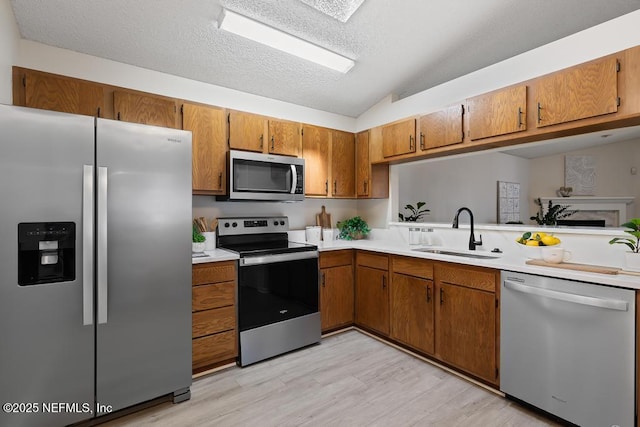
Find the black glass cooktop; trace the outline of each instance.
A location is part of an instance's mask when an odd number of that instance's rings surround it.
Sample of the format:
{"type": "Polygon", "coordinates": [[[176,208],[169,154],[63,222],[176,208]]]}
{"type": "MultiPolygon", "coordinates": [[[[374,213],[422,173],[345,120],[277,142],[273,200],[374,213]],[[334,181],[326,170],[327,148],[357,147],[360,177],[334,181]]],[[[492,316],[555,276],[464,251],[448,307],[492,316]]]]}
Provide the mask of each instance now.
{"type": "Polygon", "coordinates": [[[239,253],[242,256],[249,256],[265,254],[273,254],[297,252],[310,251],[317,250],[317,246],[304,243],[285,241],[265,241],[267,242],[253,241],[255,242],[229,243],[220,246],[221,248],[239,253]]]}

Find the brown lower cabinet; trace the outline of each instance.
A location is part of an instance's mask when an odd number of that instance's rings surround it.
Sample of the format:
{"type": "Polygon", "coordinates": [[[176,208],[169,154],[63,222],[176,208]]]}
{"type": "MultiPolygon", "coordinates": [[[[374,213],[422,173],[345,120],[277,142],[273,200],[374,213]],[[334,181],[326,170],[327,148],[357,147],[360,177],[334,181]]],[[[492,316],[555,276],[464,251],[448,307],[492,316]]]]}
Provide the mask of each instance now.
{"type": "Polygon", "coordinates": [[[237,313],[236,308],[237,280],[236,260],[192,265],[192,368],[194,373],[201,372],[227,362],[233,361],[238,356],[237,341],[237,313]]]}
{"type": "Polygon", "coordinates": [[[389,300],[388,277],[388,255],[376,254],[357,250],[356,257],[356,324],[366,327],[384,335],[388,337],[390,328],[389,319],[389,300]]]}
{"type": "Polygon", "coordinates": [[[354,321],[354,285],[353,254],[353,250],[341,250],[321,253],[319,258],[320,272],[320,297],[321,327],[323,332],[332,330],[347,326],[352,325],[354,321]]]}
{"type": "MultiPolygon", "coordinates": [[[[355,250],[355,325],[376,333],[494,386],[499,387],[499,271],[494,269],[409,257],[382,254],[368,251],[355,250]]],[[[321,313],[323,321],[323,331],[349,326],[352,282],[349,276],[350,267],[343,259],[342,266],[331,266],[327,259],[323,268],[323,259],[328,253],[322,253],[320,262],[325,286],[330,283],[335,292],[332,297],[327,296],[328,290],[321,287],[321,313]],[[338,311],[345,314],[338,317],[338,311]],[[342,285],[335,284],[342,280],[342,285]]],[[[338,257],[336,252],[332,257],[338,257]]]]}
{"type": "Polygon", "coordinates": [[[392,261],[392,268],[390,288],[390,336],[397,341],[428,354],[433,355],[435,346],[435,332],[434,299],[435,292],[433,278],[433,263],[421,259],[393,256],[392,261]]]}

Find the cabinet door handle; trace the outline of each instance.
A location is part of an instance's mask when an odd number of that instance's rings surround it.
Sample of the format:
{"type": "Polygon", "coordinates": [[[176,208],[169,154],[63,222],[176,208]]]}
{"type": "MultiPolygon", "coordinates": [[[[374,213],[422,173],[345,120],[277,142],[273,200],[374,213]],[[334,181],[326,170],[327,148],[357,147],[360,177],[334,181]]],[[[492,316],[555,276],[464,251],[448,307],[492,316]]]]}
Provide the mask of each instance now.
{"type": "Polygon", "coordinates": [[[384,274],[382,277],[382,286],[384,290],[386,287],[386,277],[384,274]]]}
{"type": "Polygon", "coordinates": [[[538,101],[537,106],[537,117],[538,123],[541,123],[542,120],[541,113],[542,108],[540,103],[538,101]]]}
{"type": "Polygon", "coordinates": [[[328,194],[328,180],[326,180],[325,183],[325,194],[328,194]]]}
{"type": "Polygon", "coordinates": [[[263,134],[261,134],[259,139],[260,141],[260,148],[262,151],[263,147],[263,143],[264,139],[263,134]]]}
{"type": "Polygon", "coordinates": [[[425,138],[425,133],[421,132],[420,133],[420,148],[421,150],[425,150],[425,142],[424,144],[425,138]]]}
{"type": "Polygon", "coordinates": [[[409,149],[410,151],[413,150],[413,144],[414,140],[413,135],[409,135],[409,140],[410,144],[409,145],[409,149]]]}
{"type": "Polygon", "coordinates": [[[523,124],[522,119],[522,107],[519,107],[518,110],[518,125],[519,129],[523,124]]]}
{"type": "Polygon", "coordinates": [[[364,190],[363,192],[366,196],[368,193],[367,188],[368,184],[369,183],[365,180],[363,183],[363,188],[364,190]]]}
{"type": "Polygon", "coordinates": [[[444,302],[444,291],[441,287],[440,292],[440,304],[442,305],[444,302]]]}
{"type": "Polygon", "coordinates": [[[321,272],[322,282],[321,280],[322,287],[325,287],[326,285],[325,272],[321,272]]]}
{"type": "Polygon", "coordinates": [[[431,290],[429,286],[427,286],[426,289],[426,301],[429,302],[431,301],[431,290]]]}
{"type": "Polygon", "coordinates": [[[337,182],[338,181],[334,180],[334,184],[333,195],[335,196],[337,192],[337,182]]]}
{"type": "Polygon", "coordinates": [[[223,188],[222,187],[222,174],[220,171],[219,176],[219,189],[223,188]]]}
{"type": "Polygon", "coordinates": [[[275,140],[274,141],[274,136],[271,136],[271,149],[273,152],[274,148],[275,140]]]}

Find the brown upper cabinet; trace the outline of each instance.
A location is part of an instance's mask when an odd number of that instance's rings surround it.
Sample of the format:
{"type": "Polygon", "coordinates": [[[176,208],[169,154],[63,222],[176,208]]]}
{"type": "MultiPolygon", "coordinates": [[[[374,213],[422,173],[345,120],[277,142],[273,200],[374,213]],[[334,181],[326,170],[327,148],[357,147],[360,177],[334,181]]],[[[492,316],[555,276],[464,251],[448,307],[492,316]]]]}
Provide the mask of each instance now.
{"type": "Polygon", "coordinates": [[[618,110],[618,78],[619,63],[615,57],[609,57],[580,65],[537,79],[535,85],[535,97],[537,109],[537,126],[542,127],[592,117],[614,113],[618,110]]]}
{"type": "Polygon", "coordinates": [[[459,104],[436,112],[421,116],[419,120],[419,145],[421,150],[424,151],[431,149],[455,144],[462,143],[463,139],[463,106],[459,104]]]}
{"type": "Polygon", "coordinates": [[[325,128],[309,125],[304,125],[302,131],[302,155],[305,161],[305,195],[310,196],[329,196],[329,148],[330,130],[325,128]]]}
{"type": "Polygon", "coordinates": [[[416,122],[415,118],[411,118],[386,125],[382,127],[382,134],[383,156],[386,158],[414,152],[416,151],[416,122]]]}
{"type": "Polygon", "coordinates": [[[333,184],[331,194],[333,197],[346,198],[355,198],[355,139],[353,133],[334,130],[331,136],[331,178],[333,184]]]}
{"type": "Polygon", "coordinates": [[[371,164],[369,158],[369,130],[357,133],[356,136],[355,142],[356,172],[355,182],[356,188],[356,196],[359,198],[369,198],[371,185],[370,179],[371,173],[371,164]]]}
{"type": "Polygon", "coordinates": [[[281,120],[269,119],[268,124],[269,140],[267,153],[292,156],[299,156],[301,149],[301,123],[281,120]]]}
{"type": "Polygon", "coordinates": [[[156,95],[145,94],[127,91],[114,91],[113,95],[115,118],[122,121],[172,128],[177,128],[177,107],[175,99],[156,95]]]}
{"type": "Polygon", "coordinates": [[[221,195],[226,194],[226,164],[227,142],[226,113],[224,109],[202,105],[183,103],[181,110],[183,117],[183,129],[192,131],[192,189],[194,194],[202,194],[221,195]]]}
{"type": "Polygon", "coordinates": [[[34,108],[99,117],[104,117],[105,103],[104,88],[98,84],[82,80],[35,71],[14,68],[13,77],[14,81],[14,104],[34,108]],[[22,84],[21,88],[16,86],[22,84]]]}
{"type": "Polygon", "coordinates": [[[265,132],[266,118],[263,116],[236,111],[231,111],[228,116],[229,128],[229,149],[260,152],[264,152],[265,132]]]}
{"type": "Polygon", "coordinates": [[[469,136],[472,141],[490,137],[525,131],[527,128],[526,124],[527,106],[527,85],[519,85],[510,87],[474,97],[467,100],[467,112],[469,116],[469,136]]]}

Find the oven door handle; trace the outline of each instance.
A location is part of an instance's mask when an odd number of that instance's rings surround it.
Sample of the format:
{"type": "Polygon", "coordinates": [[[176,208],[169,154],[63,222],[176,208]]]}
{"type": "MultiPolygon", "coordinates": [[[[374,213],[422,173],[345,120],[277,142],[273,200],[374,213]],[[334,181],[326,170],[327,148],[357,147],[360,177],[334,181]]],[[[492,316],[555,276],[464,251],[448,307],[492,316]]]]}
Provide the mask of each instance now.
{"type": "Polygon", "coordinates": [[[278,254],[259,256],[255,256],[240,258],[239,263],[240,267],[275,263],[307,259],[318,258],[318,251],[306,251],[302,252],[298,252],[278,254]]]}
{"type": "Polygon", "coordinates": [[[291,194],[295,194],[296,189],[297,185],[297,174],[296,167],[293,163],[289,166],[291,167],[292,177],[292,184],[290,192],[291,194]]]}

